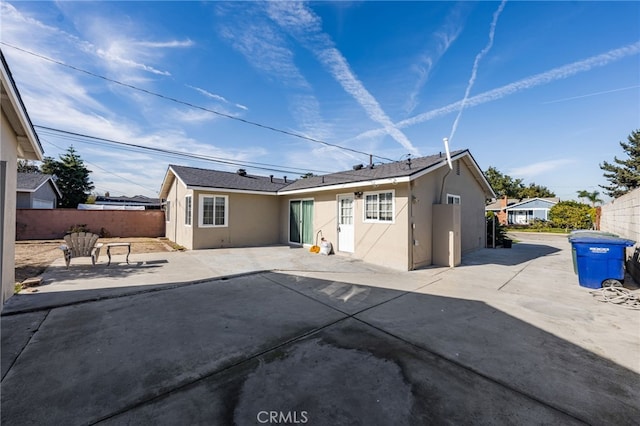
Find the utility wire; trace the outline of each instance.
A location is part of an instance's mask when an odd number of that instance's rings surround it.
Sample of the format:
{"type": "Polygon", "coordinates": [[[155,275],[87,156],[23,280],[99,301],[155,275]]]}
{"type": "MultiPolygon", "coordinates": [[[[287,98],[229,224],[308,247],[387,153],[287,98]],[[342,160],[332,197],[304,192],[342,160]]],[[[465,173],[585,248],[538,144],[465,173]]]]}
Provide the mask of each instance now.
{"type": "MultiPolygon", "coordinates": [[[[108,170],[94,163],[89,162],[83,159],[83,162],[90,165],[90,166],[99,168],[100,169],[107,173],[117,177],[132,184],[136,185],[148,191],[150,190],[149,188],[122,176],[114,172],[108,170]]],[[[63,148],[47,140],[44,140],[44,142],[59,149],[59,150],[63,151],[63,148]]],[[[159,192],[156,190],[154,190],[155,193],[159,192]]]]}
{"type": "Polygon", "coordinates": [[[71,69],[116,84],[141,92],[193,108],[212,113],[219,116],[254,126],[312,142],[317,143],[336,148],[393,162],[394,160],[384,157],[331,143],[286,130],[279,129],[274,127],[227,114],[164,95],[141,88],[88,71],[65,63],[7,43],[0,40],[0,44],[7,46],[33,56],[71,69]]]}
{"type": "Polygon", "coordinates": [[[253,168],[281,173],[291,173],[296,174],[302,172],[313,172],[325,174],[330,172],[310,169],[295,168],[283,169],[276,165],[247,161],[240,162],[222,158],[200,154],[195,154],[161,148],[151,147],[129,143],[73,132],[37,125],[33,127],[46,131],[42,133],[62,135],[62,136],[79,142],[83,142],[91,144],[92,142],[86,140],[95,140],[124,147],[123,149],[138,150],[136,151],[144,150],[158,152],[170,156],[184,157],[218,163],[228,165],[245,167],[248,165],[253,168]]]}

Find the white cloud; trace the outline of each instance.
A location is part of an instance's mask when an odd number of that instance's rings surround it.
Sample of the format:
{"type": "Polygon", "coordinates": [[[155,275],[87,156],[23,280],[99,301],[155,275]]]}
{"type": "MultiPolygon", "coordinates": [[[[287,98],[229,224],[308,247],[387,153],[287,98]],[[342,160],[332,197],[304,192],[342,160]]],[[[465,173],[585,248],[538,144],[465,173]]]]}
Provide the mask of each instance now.
{"type": "MultiPolygon", "coordinates": [[[[237,5],[233,3],[220,3],[218,7],[218,13],[222,15],[234,15],[224,20],[225,25],[218,28],[221,36],[229,42],[234,49],[241,53],[251,66],[263,73],[270,79],[284,86],[288,93],[289,109],[297,125],[301,128],[293,131],[318,139],[322,139],[332,134],[331,128],[322,117],[320,106],[314,95],[312,86],[303,75],[295,63],[294,53],[289,47],[287,42],[278,29],[271,21],[265,19],[262,6],[258,4],[246,5],[248,4],[237,5]]],[[[248,108],[241,104],[235,104],[239,109],[247,110],[248,108]]]]}
{"type": "Polygon", "coordinates": [[[455,119],[448,139],[452,142],[460,119],[467,102],[471,90],[475,82],[480,61],[490,50],[493,44],[497,22],[500,15],[506,4],[506,0],[503,0],[494,14],[489,33],[489,39],[486,45],[476,56],[473,64],[471,76],[468,82],[462,102],[461,106],[455,119]]]}
{"type": "Polygon", "coordinates": [[[320,18],[316,15],[303,4],[296,2],[268,2],[267,11],[271,19],[287,31],[303,45],[313,53],[334,78],[343,88],[348,93],[361,105],[369,117],[374,121],[382,125],[386,132],[390,136],[413,154],[418,154],[417,150],[406,136],[393,123],[383,110],[378,102],[357,77],[342,54],[338,50],[328,35],[322,32],[320,18]]]}
{"type": "MultiPolygon", "coordinates": [[[[480,94],[469,98],[466,103],[465,107],[471,107],[498,100],[513,94],[539,86],[570,77],[580,73],[587,72],[595,68],[606,66],[623,58],[640,54],[640,42],[636,42],[589,58],[549,70],[480,94]]],[[[396,123],[399,128],[405,128],[418,124],[458,111],[462,106],[462,100],[415,116],[396,123]]],[[[364,132],[349,140],[351,142],[371,138],[378,137],[386,131],[383,127],[364,132]]]]}
{"type": "MultiPolygon", "coordinates": [[[[241,104],[236,103],[232,103],[222,96],[217,94],[212,93],[204,89],[195,86],[187,85],[187,87],[195,90],[203,95],[208,98],[213,99],[220,102],[231,105],[235,107],[244,111],[248,111],[249,108],[241,104]]],[[[229,114],[231,113],[226,113],[229,114]]]]}
{"type": "MultiPolygon", "coordinates": [[[[148,147],[176,150],[190,154],[214,156],[242,161],[266,154],[262,148],[227,149],[196,141],[185,133],[175,120],[157,120],[166,106],[145,95],[115,86],[7,46],[2,47],[30,116],[34,124],[148,147]],[[98,99],[111,89],[116,99],[115,106],[104,104],[98,99]],[[150,111],[151,120],[147,123],[141,113],[150,111]]],[[[54,134],[37,128],[45,149],[45,155],[57,157],[72,143],[93,172],[90,179],[97,183],[97,190],[107,190],[114,194],[140,194],[155,196],[166,171],[167,162],[192,163],[198,162],[139,150],[134,152],[75,136],[54,134]]],[[[111,72],[126,74],[130,77],[133,64],[98,60],[93,43],[42,23],[6,3],[0,3],[2,18],[2,41],[30,51],[104,75],[106,66],[111,72]]],[[[152,42],[139,43],[120,34],[115,44],[105,40],[104,45],[113,47],[112,54],[122,58],[145,57],[154,61],[162,56],[160,50],[166,47],[188,47],[189,43],[160,42],[156,45],[152,42]]],[[[211,163],[199,162],[201,166],[211,166],[211,163]]],[[[108,27],[107,21],[101,21],[101,25],[108,27]]]]}
{"type": "Polygon", "coordinates": [[[411,71],[415,73],[418,77],[405,105],[405,109],[408,114],[413,112],[418,104],[417,98],[430,77],[431,72],[441,58],[456,40],[462,31],[462,21],[463,3],[457,3],[451,10],[440,29],[433,34],[435,42],[435,46],[428,49],[420,55],[417,62],[411,67],[411,71]]]}
{"type": "Polygon", "coordinates": [[[576,161],[573,159],[555,159],[531,164],[514,168],[507,171],[507,174],[516,178],[531,178],[537,176],[546,174],[554,170],[568,165],[576,161]]]}

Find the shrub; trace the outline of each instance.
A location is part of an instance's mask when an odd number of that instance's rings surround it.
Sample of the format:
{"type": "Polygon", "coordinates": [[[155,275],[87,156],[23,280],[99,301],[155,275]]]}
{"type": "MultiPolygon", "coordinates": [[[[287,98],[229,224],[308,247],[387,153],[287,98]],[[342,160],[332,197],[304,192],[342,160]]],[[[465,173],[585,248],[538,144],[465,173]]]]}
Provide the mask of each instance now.
{"type": "Polygon", "coordinates": [[[580,203],[573,201],[564,201],[558,203],[551,208],[549,212],[549,216],[553,223],[558,227],[566,230],[573,229],[590,229],[592,228],[595,216],[595,209],[586,204],[580,203]]]}
{"type": "Polygon", "coordinates": [[[506,226],[502,225],[498,220],[493,211],[491,211],[486,213],[486,236],[487,246],[491,246],[493,239],[493,229],[494,216],[495,218],[495,241],[496,245],[502,245],[505,239],[507,239],[507,231],[506,226]]]}
{"type": "Polygon", "coordinates": [[[68,229],[67,233],[87,232],[90,232],[86,224],[77,224],[72,226],[68,229]]]}

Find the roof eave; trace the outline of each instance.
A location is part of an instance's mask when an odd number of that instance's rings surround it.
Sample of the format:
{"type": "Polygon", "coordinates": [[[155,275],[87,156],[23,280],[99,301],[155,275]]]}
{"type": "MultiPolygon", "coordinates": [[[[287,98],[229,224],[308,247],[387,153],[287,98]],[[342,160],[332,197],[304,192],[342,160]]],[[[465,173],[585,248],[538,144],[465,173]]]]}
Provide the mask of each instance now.
{"type": "Polygon", "coordinates": [[[277,191],[279,195],[291,195],[315,192],[321,192],[357,188],[367,186],[376,186],[390,184],[394,184],[411,181],[409,176],[398,176],[400,177],[395,177],[380,179],[373,179],[361,181],[336,184],[332,184],[307,188],[277,191]]]}
{"type": "Polygon", "coordinates": [[[4,111],[6,108],[5,102],[8,101],[15,114],[21,129],[13,129],[19,131],[16,133],[25,133],[17,135],[18,145],[18,156],[23,159],[43,161],[44,155],[44,151],[37,135],[34,129],[23,102],[3,53],[0,50],[0,56],[2,64],[2,69],[1,73],[2,79],[2,85],[7,94],[7,99],[3,97],[2,102],[4,111]]]}

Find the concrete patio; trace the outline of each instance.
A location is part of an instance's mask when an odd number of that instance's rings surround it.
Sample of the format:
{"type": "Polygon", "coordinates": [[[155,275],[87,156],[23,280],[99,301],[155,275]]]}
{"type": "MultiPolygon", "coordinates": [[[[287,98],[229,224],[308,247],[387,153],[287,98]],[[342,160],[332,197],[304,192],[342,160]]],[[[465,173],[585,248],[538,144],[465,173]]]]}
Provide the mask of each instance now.
{"type": "Polygon", "coordinates": [[[209,250],[179,253],[131,254],[129,266],[117,254],[108,268],[104,259],[95,267],[74,258],[69,271],[58,261],[44,273],[45,284],[36,293],[15,295],[4,307],[2,318],[2,422],[8,424],[262,424],[266,423],[347,424],[635,424],[640,415],[640,312],[600,302],[579,285],[572,269],[570,247],[565,236],[526,235],[511,249],[484,249],[464,256],[460,268],[429,268],[406,273],[388,270],[340,256],[321,256],[287,246],[209,250]]]}

